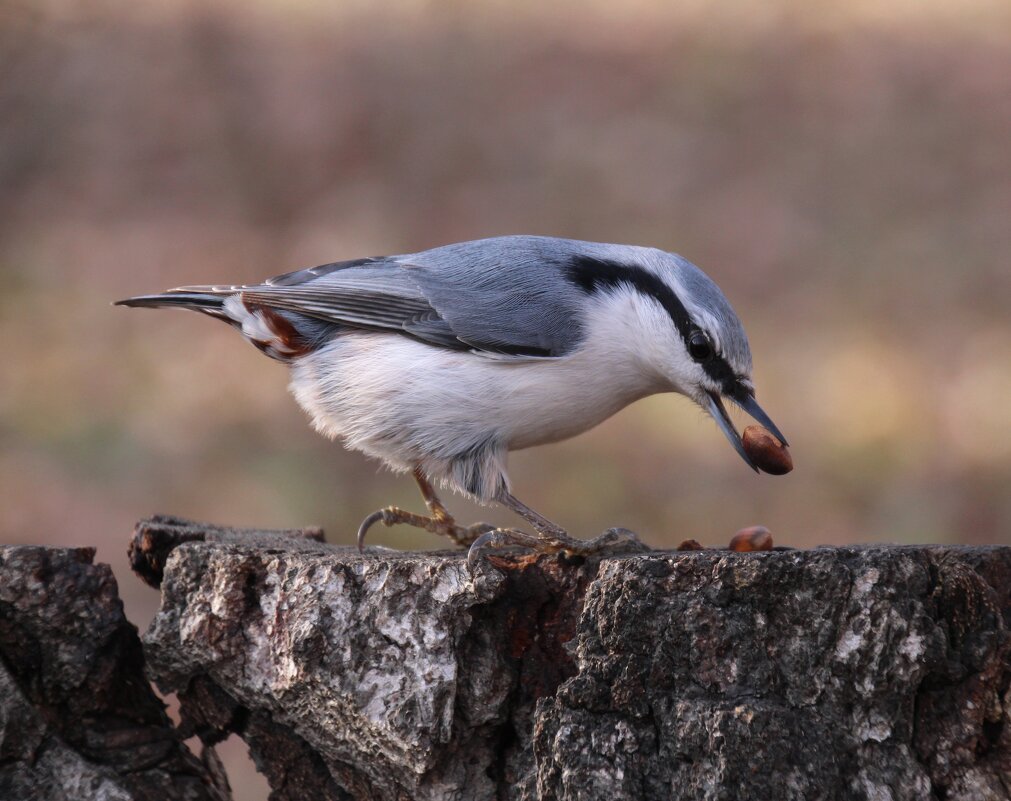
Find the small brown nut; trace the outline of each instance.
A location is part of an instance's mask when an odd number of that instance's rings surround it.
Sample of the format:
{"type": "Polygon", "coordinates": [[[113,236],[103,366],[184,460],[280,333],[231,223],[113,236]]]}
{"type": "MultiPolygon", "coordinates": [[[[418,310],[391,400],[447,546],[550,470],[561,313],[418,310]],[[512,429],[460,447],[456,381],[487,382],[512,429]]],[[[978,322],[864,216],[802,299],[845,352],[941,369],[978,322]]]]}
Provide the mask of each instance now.
{"type": "Polygon", "coordinates": [[[782,475],[790,472],[793,468],[792,456],[789,451],[771,432],[759,425],[751,425],[745,428],[742,438],[742,444],[745,451],[759,469],[769,474],[776,475],[782,475]]]}
{"type": "Polygon", "coordinates": [[[730,541],[729,547],[731,551],[743,552],[762,551],[772,550],[773,546],[773,541],[771,533],[766,527],[758,525],[744,528],[737,532],[730,541]]]}
{"type": "Polygon", "coordinates": [[[682,551],[691,551],[704,550],[704,546],[694,539],[684,540],[678,547],[677,550],[682,551]]]}

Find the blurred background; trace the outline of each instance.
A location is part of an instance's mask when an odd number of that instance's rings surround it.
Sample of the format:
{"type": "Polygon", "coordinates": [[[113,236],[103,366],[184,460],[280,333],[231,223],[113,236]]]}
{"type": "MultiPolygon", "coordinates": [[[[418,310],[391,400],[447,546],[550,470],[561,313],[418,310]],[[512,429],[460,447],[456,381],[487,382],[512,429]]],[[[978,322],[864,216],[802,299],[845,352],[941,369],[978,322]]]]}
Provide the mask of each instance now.
{"type": "MultiPolygon", "coordinates": [[[[98,546],[98,559],[114,564],[130,618],[143,629],[156,609],[157,595],[129,574],[124,551],[134,521],[157,511],[238,526],[323,525],[333,542],[348,542],[363,515],[390,502],[421,510],[413,483],[317,437],[286,392],[286,372],[220,323],[192,314],[112,309],[110,300],[187,283],[244,283],[309,265],[507,233],[531,233],[658,246],[693,259],[721,285],[750,331],[761,402],[791,440],[797,470],[784,478],[752,475],[703,414],[674,395],[646,399],[576,440],[512,456],[516,494],[575,533],[590,536],[620,523],[662,547],[690,538],[721,546],[741,526],[763,522],[783,546],[867,541],[1011,543],[1011,6],[1005,2],[746,0],[742,2],[394,2],[119,0],[7,0],[0,16],[0,541],[98,546]]],[[[440,546],[428,533],[374,529],[371,540],[403,548],[440,546]]],[[[459,519],[510,522],[509,516],[452,498],[459,519]]],[[[237,771],[232,772],[239,798],[265,798],[263,783],[237,771]]]]}

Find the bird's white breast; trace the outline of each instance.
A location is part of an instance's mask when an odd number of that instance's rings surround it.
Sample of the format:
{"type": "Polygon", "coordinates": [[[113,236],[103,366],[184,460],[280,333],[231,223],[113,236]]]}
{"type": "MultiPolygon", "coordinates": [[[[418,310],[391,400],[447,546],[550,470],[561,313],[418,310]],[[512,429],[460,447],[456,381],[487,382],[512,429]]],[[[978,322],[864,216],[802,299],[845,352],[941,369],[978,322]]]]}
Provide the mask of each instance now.
{"type": "Polygon", "coordinates": [[[659,334],[650,330],[654,313],[628,293],[600,299],[599,314],[590,316],[584,341],[576,351],[560,358],[528,359],[491,358],[473,353],[435,347],[395,334],[349,330],[294,364],[291,390],[322,433],[344,439],[348,445],[402,467],[427,458],[446,458],[493,441],[513,450],[568,438],[591,428],[636,399],[670,388],[650,363],[658,343],[643,341],[659,334]]]}

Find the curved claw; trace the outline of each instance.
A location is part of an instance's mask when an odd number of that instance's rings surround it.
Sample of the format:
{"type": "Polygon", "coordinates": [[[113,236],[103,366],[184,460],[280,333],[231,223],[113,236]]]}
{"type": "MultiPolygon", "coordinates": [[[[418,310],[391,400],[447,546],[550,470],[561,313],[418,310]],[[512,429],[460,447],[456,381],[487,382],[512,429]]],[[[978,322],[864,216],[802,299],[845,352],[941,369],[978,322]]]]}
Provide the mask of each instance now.
{"type": "Polygon", "coordinates": [[[543,549],[543,541],[538,537],[519,531],[511,529],[495,528],[485,532],[476,538],[469,547],[467,557],[468,566],[473,569],[484,552],[489,549],[518,545],[531,548],[535,550],[543,549]]]}
{"type": "Polygon", "coordinates": [[[365,517],[360,526],[357,535],[357,547],[361,553],[364,549],[364,545],[365,537],[369,529],[375,524],[379,522],[389,525],[387,521],[388,509],[381,509],[365,517]]]}
{"type": "Polygon", "coordinates": [[[480,537],[497,529],[497,527],[486,523],[480,522],[464,528],[458,526],[454,526],[450,535],[451,539],[457,544],[462,546],[471,547],[480,537]]]}
{"type": "Polygon", "coordinates": [[[497,528],[479,535],[471,544],[468,549],[467,556],[467,563],[471,570],[474,569],[483,551],[489,547],[494,547],[500,544],[495,536],[497,532],[497,528]]]}

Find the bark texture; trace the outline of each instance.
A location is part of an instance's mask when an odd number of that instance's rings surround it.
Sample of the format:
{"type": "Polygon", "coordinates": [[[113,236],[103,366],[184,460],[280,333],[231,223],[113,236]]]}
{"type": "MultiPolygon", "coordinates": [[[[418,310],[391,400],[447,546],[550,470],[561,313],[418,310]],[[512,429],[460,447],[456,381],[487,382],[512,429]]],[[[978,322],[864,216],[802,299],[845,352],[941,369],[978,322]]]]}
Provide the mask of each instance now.
{"type": "Polygon", "coordinates": [[[61,549],[9,546],[0,548],[0,799],[7,801],[225,801],[231,797],[223,772],[213,751],[205,751],[203,762],[190,754],[143,673],[143,656],[136,628],[126,621],[109,566],[93,564],[93,548],[61,549]]]}
{"type": "Polygon", "coordinates": [[[170,542],[174,526],[188,533],[161,553],[162,609],[144,638],[150,671],[164,690],[178,692],[185,722],[209,744],[236,731],[246,740],[279,801],[314,799],[610,799],[818,799],[846,801],[984,801],[1011,798],[1011,637],[1011,548],[879,547],[733,553],[724,551],[658,552],[593,560],[495,555],[471,572],[460,552],[402,553],[331,547],[306,536],[208,529],[202,539],[193,525],[155,520],[170,542]]]}

